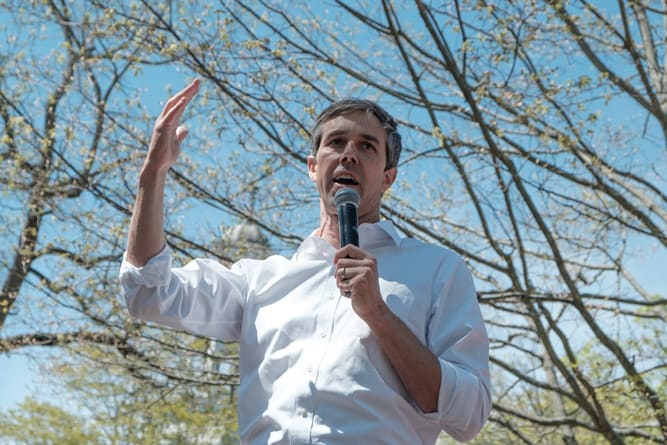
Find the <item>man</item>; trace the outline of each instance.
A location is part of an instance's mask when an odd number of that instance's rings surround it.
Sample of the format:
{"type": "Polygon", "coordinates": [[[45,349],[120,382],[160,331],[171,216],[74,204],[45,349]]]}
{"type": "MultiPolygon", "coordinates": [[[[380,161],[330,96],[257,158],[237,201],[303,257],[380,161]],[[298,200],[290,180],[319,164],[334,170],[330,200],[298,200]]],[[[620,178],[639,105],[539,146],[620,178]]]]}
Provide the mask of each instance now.
{"type": "Polygon", "coordinates": [[[470,273],[462,260],[448,250],[400,236],[388,221],[379,221],[381,197],[396,179],[401,143],[394,119],[372,101],[348,100],[335,103],[321,114],[312,131],[313,153],[307,158],[308,173],[320,193],[320,226],[299,247],[292,258],[273,256],[263,261],[242,260],[227,268],[212,260],[196,260],[181,268],[173,268],[163,232],[154,228],[163,226],[163,197],[167,170],[175,163],[187,131],[178,121],[200,85],[197,80],[168,101],[157,121],[145,163],[140,174],[137,199],[130,226],[127,250],[120,272],[129,311],[133,316],[219,339],[240,341],[239,433],[244,444],[434,444],[441,429],[460,441],[472,439],[486,422],[490,409],[488,342],[470,273]],[[340,248],[335,193],[342,187],[353,187],[359,194],[359,247],[351,245],[340,248]]]}

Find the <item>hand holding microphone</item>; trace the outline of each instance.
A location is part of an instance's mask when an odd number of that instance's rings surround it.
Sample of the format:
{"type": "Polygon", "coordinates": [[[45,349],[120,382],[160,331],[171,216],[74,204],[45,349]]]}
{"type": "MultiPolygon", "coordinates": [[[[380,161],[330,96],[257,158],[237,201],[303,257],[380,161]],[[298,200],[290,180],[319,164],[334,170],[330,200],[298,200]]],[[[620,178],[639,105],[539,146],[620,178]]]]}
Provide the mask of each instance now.
{"type": "Polygon", "coordinates": [[[339,225],[339,230],[340,246],[343,247],[349,244],[353,245],[359,247],[358,226],[358,215],[357,211],[360,201],[360,197],[357,191],[351,188],[342,188],[336,192],[334,199],[334,203],[337,209],[339,225]]]}
{"type": "MultiPolygon", "coordinates": [[[[342,188],[336,192],[334,199],[334,203],[337,209],[339,226],[339,238],[341,248],[350,244],[359,247],[358,224],[358,209],[360,197],[357,191],[351,188],[342,188]]],[[[339,285],[345,296],[350,297],[352,291],[343,288],[347,288],[350,284],[349,277],[345,267],[341,267],[338,271],[339,285]]]]}
{"type": "Polygon", "coordinates": [[[377,260],[373,255],[359,248],[358,221],[358,216],[357,212],[360,200],[358,192],[351,188],[343,188],[336,192],[333,200],[338,212],[340,248],[336,253],[333,260],[336,265],[336,276],[337,284],[343,295],[352,299],[352,306],[355,312],[363,319],[374,316],[379,308],[385,307],[379,287],[377,260]]]}

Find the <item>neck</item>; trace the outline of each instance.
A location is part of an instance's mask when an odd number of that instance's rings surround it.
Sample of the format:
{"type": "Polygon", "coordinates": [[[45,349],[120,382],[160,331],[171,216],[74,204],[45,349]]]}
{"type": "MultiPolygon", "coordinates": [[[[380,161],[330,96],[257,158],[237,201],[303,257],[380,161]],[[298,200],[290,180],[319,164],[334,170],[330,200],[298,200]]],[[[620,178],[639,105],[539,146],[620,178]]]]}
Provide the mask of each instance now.
{"type": "Polygon", "coordinates": [[[337,215],[332,215],[321,209],[320,220],[320,226],[318,231],[318,235],[325,240],[335,248],[337,249],[340,247],[339,228],[338,218],[337,215]]]}
{"type": "MultiPolygon", "coordinates": [[[[320,226],[317,232],[318,236],[330,243],[336,249],[340,248],[339,224],[337,213],[332,213],[328,212],[324,205],[321,202],[320,209],[320,226]]],[[[369,218],[364,215],[359,215],[359,225],[366,223],[375,223],[379,221],[379,215],[372,218],[369,218]]]]}

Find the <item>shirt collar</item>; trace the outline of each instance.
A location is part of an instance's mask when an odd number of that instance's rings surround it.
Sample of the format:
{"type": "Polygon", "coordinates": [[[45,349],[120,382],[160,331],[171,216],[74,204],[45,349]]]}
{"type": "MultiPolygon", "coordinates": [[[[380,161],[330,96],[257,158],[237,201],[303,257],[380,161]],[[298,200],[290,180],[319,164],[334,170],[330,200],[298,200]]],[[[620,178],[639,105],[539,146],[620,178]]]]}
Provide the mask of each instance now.
{"type": "Polygon", "coordinates": [[[392,240],[395,247],[401,244],[401,239],[403,238],[391,221],[383,220],[372,224],[363,224],[359,226],[359,242],[362,248],[376,247],[377,244],[387,244],[388,241],[392,240]]]}
{"type": "MultiPolygon", "coordinates": [[[[358,229],[359,233],[360,247],[363,249],[369,249],[390,246],[398,246],[403,238],[399,233],[391,221],[383,220],[376,223],[364,223],[360,225],[358,229]]],[[[293,259],[297,260],[308,259],[322,259],[333,258],[335,250],[327,241],[317,235],[317,228],[304,240],[294,254],[293,259]]]]}

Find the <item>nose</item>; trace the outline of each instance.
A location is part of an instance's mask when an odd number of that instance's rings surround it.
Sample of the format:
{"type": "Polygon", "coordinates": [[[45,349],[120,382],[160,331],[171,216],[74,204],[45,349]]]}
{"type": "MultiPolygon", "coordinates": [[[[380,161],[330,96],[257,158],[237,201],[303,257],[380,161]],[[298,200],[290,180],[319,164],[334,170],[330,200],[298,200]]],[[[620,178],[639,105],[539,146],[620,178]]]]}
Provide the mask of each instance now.
{"type": "Polygon", "coordinates": [[[353,141],[348,141],[341,155],[340,163],[357,163],[358,161],[357,152],[353,141]]]}

